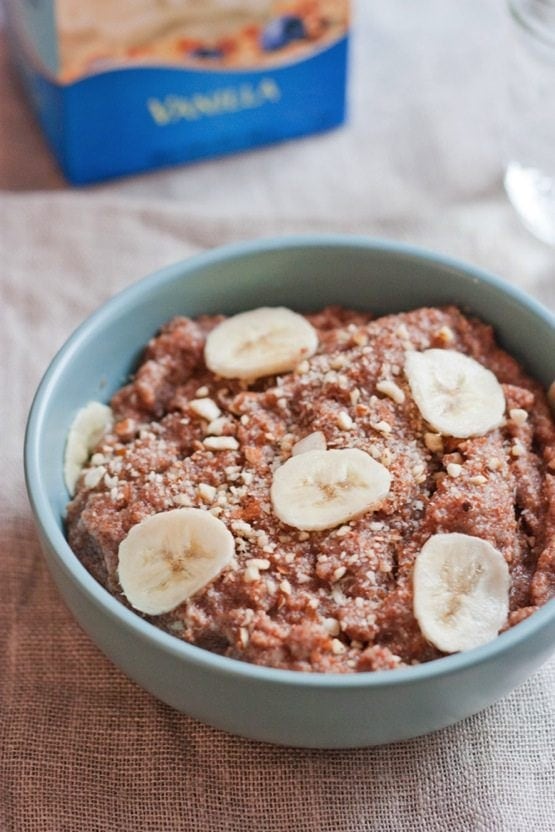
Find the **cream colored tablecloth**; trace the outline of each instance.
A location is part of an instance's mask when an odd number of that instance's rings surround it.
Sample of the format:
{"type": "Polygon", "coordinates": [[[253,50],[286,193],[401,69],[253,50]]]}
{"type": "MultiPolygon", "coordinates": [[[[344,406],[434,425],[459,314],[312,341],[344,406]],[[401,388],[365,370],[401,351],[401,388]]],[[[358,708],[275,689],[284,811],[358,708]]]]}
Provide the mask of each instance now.
{"type": "Polygon", "coordinates": [[[33,392],[51,356],[83,317],[114,292],[164,264],[227,241],[299,231],[345,231],[404,240],[436,248],[499,273],[555,307],[555,260],[553,250],[534,240],[520,225],[502,193],[502,104],[507,21],[501,0],[428,0],[374,4],[361,0],[357,10],[350,93],[352,118],[345,129],[293,143],[77,191],[65,187],[6,66],[5,51],[0,50],[0,363],[2,424],[0,496],[0,830],[8,832],[79,830],[188,830],[356,832],[360,830],[547,832],[555,827],[555,661],[550,663],[507,698],[472,719],[431,736],[383,748],[344,752],[310,752],[271,747],[228,736],[170,710],[133,685],[98,652],[65,610],[43,564],[24,489],[21,458],[24,423],[33,392]]]}

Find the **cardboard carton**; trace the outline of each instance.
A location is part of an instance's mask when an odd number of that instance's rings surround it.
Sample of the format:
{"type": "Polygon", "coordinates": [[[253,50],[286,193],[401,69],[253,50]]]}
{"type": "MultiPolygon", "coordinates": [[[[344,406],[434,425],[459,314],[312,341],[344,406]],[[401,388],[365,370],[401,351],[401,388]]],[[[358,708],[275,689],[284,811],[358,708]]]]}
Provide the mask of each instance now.
{"type": "Polygon", "coordinates": [[[88,0],[5,0],[9,36],[12,52],[49,143],[69,181],[78,184],[232,152],[332,128],[344,121],[349,21],[349,0],[88,0]]]}

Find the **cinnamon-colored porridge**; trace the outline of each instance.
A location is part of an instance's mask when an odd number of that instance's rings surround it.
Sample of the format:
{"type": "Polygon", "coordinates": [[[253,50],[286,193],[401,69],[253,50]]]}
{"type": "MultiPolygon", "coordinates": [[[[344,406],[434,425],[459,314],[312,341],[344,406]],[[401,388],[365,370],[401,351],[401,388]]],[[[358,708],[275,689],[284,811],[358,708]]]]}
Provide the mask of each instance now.
{"type": "Polygon", "coordinates": [[[371,315],[333,307],[305,317],[317,333],[318,349],[290,369],[252,381],[222,377],[207,369],[204,356],[206,337],[224,317],[174,318],[149,343],[134,378],[112,398],[113,426],[99,442],[82,471],[66,515],[69,544],[93,576],[124,603],[128,603],[118,576],[118,550],[132,528],[149,516],[187,507],[202,509],[217,518],[233,536],[234,554],[216,576],[170,611],[145,616],[157,626],[190,643],[227,656],[262,665],[305,671],[348,672],[388,669],[429,661],[445,654],[422,631],[414,606],[414,564],[425,543],[435,536],[456,533],[489,542],[508,567],[507,614],[497,631],[517,624],[555,595],[555,428],[545,393],[495,342],[491,328],[453,308],[425,308],[375,319],[371,315]],[[390,482],[374,504],[330,528],[302,529],[278,519],[278,497],[271,491],[278,471],[289,461],[298,442],[306,437],[326,450],[359,449],[390,482]],[[506,402],[501,423],[474,436],[447,436],[424,419],[405,369],[408,355],[432,350],[462,353],[492,371],[501,387],[506,402]]]}

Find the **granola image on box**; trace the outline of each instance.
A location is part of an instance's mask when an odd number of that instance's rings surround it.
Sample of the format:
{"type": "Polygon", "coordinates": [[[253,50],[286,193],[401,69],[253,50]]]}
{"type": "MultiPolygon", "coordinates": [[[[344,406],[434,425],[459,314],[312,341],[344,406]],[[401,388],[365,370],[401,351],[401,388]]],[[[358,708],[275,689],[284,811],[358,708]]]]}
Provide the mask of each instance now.
{"type": "Polygon", "coordinates": [[[300,58],[344,36],[349,22],[349,0],[133,0],[98,0],[93,4],[77,0],[57,0],[56,13],[59,38],[60,78],[68,82],[103,69],[130,64],[168,64],[204,68],[248,68],[276,65],[300,58]]]}

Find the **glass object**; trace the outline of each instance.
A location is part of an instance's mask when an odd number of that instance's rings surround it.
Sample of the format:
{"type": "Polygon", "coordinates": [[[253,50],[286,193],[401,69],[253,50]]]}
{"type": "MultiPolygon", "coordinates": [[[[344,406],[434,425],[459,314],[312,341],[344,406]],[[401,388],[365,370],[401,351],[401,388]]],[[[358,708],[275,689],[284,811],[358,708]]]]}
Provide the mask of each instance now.
{"type": "Polygon", "coordinates": [[[507,163],[505,175],[505,187],[512,204],[529,230],[545,242],[555,246],[555,0],[508,0],[514,31],[509,82],[510,106],[507,135],[507,163]]]}

